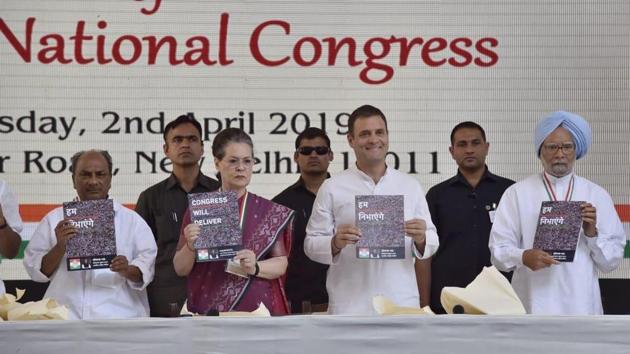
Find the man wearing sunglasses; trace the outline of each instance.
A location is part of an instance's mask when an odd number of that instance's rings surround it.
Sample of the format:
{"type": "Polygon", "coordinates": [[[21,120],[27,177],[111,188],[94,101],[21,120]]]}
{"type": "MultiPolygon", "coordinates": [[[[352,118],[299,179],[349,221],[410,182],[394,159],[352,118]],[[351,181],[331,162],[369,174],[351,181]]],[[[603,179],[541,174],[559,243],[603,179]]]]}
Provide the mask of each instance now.
{"type": "Polygon", "coordinates": [[[297,182],[287,188],[275,197],[273,201],[288,207],[296,211],[294,220],[293,237],[285,287],[287,297],[291,305],[291,312],[294,313],[326,311],[328,299],[326,288],[326,274],[328,266],[311,260],[305,255],[303,247],[306,227],[311,214],[314,200],[321,185],[329,177],[328,170],[329,165],[333,158],[333,154],[330,148],[330,140],[324,131],[318,128],[309,127],[297,136],[295,144],[294,160],[299,167],[300,177],[297,182]]]}
{"type": "Polygon", "coordinates": [[[585,156],[591,145],[592,132],[587,120],[576,114],[560,110],[541,120],[536,126],[534,140],[536,153],[542,163],[543,171],[514,184],[506,190],[499,205],[491,231],[489,245],[494,266],[504,271],[513,271],[512,285],[528,313],[548,315],[597,315],[603,312],[597,272],[609,272],[617,268],[623,256],[626,238],[622,224],[609,194],[600,186],[574,173],[575,161],[585,156]],[[533,247],[542,201],[580,201],[582,224],[573,261],[561,263],[545,251],[533,247]]]}

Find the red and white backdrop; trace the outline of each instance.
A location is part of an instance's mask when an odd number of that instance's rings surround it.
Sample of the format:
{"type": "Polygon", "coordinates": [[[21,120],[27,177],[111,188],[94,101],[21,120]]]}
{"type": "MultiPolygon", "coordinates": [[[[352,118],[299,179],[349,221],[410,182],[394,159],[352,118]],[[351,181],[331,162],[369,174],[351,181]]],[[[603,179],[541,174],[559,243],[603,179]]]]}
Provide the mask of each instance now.
{"type": "MultiPolygon", "coordinates": [[[[560,108],[586,116],[594,130],[594,145],[588,156],[577,163],[577,172],[605,187],[613,197],[626,229],[630,235],[630,117],[630,3],[626,1],[343,1],[199,1],[119,0],[97,1],[73,0],[3,0],[0,4],[0,175],[19,196],[27,241],[34,226],[49,209],[74,197],[69,170],[69,157],[78,150],[91,148],[108,149],[114,158],[115,173],[111,195],[123,204],[134,204],[141,190],[167,176],[170,167],[162,152],[162,127],[176,116],[189,112],[202,122],[207,153],[201,169],[207,174],[215,173],[209,147],[216,132],[229,125],[244,128],[254,139],[257,162],[250,191],[270,198],[297,179],[296,166],[291,160],[295,136],[307,126],[323,127],[331,137],[335,158],[330,172],[337,173],[353,162],[345,137],[348,113],[365,102],[381,108],[389,119],[391,152],[388,162],[418,179],[426,190],[455,173],[456,167],[448,152],[450,130],[458,121],[473,120],[485,127],[491,147],[488,163],[493,172],[517,180],[542,169],[534,154],[532,131],[538,119],[560,108]]],[[[9,279],[24,279],[20,261],[4,261],[0,266],[0,276],[9,279]]],[[[618,270],[605,277],[630,278],[630,258],[618,270]]]]}

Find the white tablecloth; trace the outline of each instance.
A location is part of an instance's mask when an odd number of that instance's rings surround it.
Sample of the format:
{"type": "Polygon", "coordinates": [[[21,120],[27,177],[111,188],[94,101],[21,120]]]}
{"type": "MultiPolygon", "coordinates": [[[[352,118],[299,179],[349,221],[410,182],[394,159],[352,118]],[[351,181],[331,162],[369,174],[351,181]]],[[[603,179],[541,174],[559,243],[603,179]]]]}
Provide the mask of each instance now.
{"type": "Polygon", "coordinates": [[[85,321],[41,321],[0,323],[0,353],[99,354],[150,353],[154,354],[215,353],[311,353],[320,354],[343,353],[504,353],[509,354],[528,353],[586,353],[593,354],[630,353],[630,317],[621,316],[566,317],[516,316],[430,316],[362,317],[322,316],[292,316],[272,318],[220,318],[216,317],[188,318],[85,321]]]}

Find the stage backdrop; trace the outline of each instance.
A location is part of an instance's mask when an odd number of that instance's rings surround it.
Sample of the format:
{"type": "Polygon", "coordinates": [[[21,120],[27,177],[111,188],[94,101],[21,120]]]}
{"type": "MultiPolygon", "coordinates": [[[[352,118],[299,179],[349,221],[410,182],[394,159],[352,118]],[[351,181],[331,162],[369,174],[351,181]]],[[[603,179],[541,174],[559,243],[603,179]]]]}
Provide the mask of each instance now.
{"type": "MultiPolygon", "coordinates": [[[[206,155],[201,168],[206,175],[215,173],[209,148],[216,133],[227,126],[241,127],[254,138],[257,163],[250,191],[270,198],[298,178],[292,158],[295,136],[307,126],[323,127],[331,137],[335,159],[330,171],[335,174],[354,162],[346,140],[348,113],[366,102],[381,108],[389,120],[391,152],[387,163],[417,178],[425,190],[457,172],[448,152],[450,130],[458,121],[473,120],[485,127],[491,147],[488,164],[493,172],[517,180],[542,170],[532,144],[532,132],[538,119],[560,108],[586,116],[594,131],[594,145],[588,156],[577,164],[577,172],[608,189],[630,234],[629,116],[630,8],[628,1],[343,1],[263,1],[3,0],[0,4],[0,175],[19,196],[27,241],[36,223],[49,209],[75,196],[68,167],[71,154],[84,148],[108,149],[114,158],[113,198],[134,205],[141,190],[167,177],[171,167],[162,152],[162,130],[165,123],[182,114],[191,114],[203,123],[206,155]]],[[[25,279],[20,260],[1,263],[0,274],[4,279],[25,279]]],[[[630,278],[628,257],[618,270],[603,277],[630,278]]]]}

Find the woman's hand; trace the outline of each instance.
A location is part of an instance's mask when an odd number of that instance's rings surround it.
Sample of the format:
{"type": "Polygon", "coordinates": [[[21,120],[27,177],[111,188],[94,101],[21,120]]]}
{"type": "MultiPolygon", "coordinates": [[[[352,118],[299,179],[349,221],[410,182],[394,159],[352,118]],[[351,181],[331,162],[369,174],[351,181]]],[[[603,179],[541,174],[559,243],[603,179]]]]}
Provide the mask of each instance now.
{"type": "Polygon", "coordinates": [[[241,267],[248,274],[253,276],[256,271],[256,256],[254,252],[248,249],[238,250],[233,260],[239,262],[241,267]]]}
{"type": "Polygon", "coordinates": [[[191,223],[186,226],[184,230],[184,235],[186,239],[187,246],[190,250],[194,252],[195,248],[194,249],[194,244],[200,233],[200,225],[193,223],[191,223]]]}

